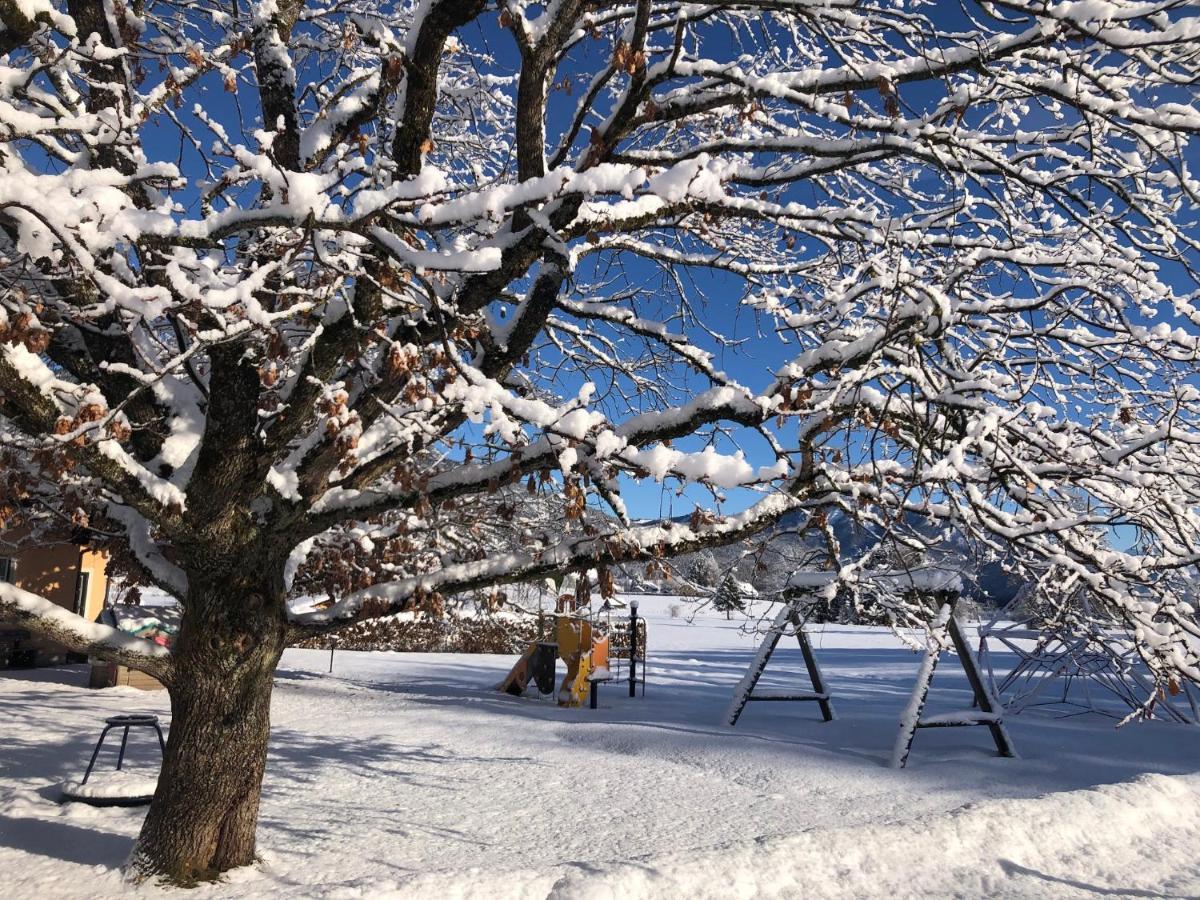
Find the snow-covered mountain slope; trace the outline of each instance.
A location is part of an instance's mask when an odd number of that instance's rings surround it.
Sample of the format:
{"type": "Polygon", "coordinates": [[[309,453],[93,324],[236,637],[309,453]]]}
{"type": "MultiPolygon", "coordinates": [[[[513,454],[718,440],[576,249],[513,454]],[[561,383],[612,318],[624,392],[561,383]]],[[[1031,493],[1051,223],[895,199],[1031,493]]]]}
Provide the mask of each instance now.
{"type": "MultiPolygon", "coordinates": [[[[826,551],[826,542],[814,531],[800,532],[807,514],[795,511],[784,515],[776,525],[746,543],[714,548],[710,552],[722,573],[735,567],[740,576],[764,590],[778,590],[793,571],[814,565],[813,557],[826,551]]],[[[1007,571],[1003,560],[993,552],[969,544],[958,531],[915,515],[908,515],[903,525],[907,532],[918,537],[927,550],[926,561],[963,575],[964,595],[986,608],[1002,607],[1017,595],[1024,583],[1020,577],[1007,571]]],[[[860,560],[881,542],[882,529],[856,521],[840,510],[833,510],[828,517],[829,527],[837,542],[843,563],[860,560]]],[[[693,554],[678,557],[672,561],[677,571],[686,574],[693,570],[693,554]]],[[[629,574],[636,576],[636,571],[630,567],[629,574]]],[[[814,564],[824,566],[824,558],[814,564]]]]}

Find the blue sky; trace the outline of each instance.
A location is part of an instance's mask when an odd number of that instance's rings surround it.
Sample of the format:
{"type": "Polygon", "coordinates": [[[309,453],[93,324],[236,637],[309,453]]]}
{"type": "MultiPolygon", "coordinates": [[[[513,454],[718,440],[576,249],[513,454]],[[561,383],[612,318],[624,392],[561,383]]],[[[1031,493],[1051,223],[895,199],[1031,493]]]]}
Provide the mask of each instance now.
{"type": "MultiPolygon", "coordinates": [[[[720,273],[693,269],[687,298],[702,309],[709,326],[733,339],[752,338],[759,324],[753,311],[741,305],[743,286],[739,279],[720,273]]],[[[760,389],[770,380],[773,370],[796,349],[771,336],[740,346],[722,347],[702,337],[697,342],[714,352],[716,365],[752,389],[760,389]]],[[[675,486],[663,486],[648,480],[640,484],[629,482],[624,493],[630,511],[636,518],[664,514],[686,514],[695,503],[712,506],[710,492],[698,487],[687,488],[683,497],[675,497],[675,486]]],[[[238,137],[237,122],[244,120],[247,132],[259,124],[254,120],[254,100],[250,91],[234,96],[223,90],[220,77],[213,73],[201,82],[205,109],[229,127],[236,141],[238,137]]],[[[462,40],[475,47],[485,46],[495,55],[499,70],[516,69],[518,58],[512,37],[499,28],[491,11],[463,31],[462,40]]],[[[147,149],[152,158],[178,160],[189,174],[196,174],[198,158],[172,125],[162,120],[148,130],[147,149]]],[[[578,97],[578,90],[570,97],[564,92],[552,93],[548,123],[552,147],[578,97]]],[[[584,43],[582,53],[563,70],[569,77],[582,78],[595,70],[608,50],[584,43]]],[[[947,87],[939,81],[923,85],[906,86],[901,94],[905,104],[918,108],[943,96],[947,87]]],[[[932,6],[934,20],[947,29],[965,29],[968,24],[960,4],[938,3],[932,6]]],[[[626,258],[627,270],[631,281],[652,283],[658,276],[650,265],[626,258]]],[[[744,447],[752,464],[768,463],[773,460],[762,439],[751,438],[744,447]]],[[[750,492],[731,492],[723,510],[737,511],[753,499],[750,492]]],[[[700,380],[678,371],[670,375],[683,394],[685,387],[702,387],[700,380]]],[[[1181,291],[1195,290],[1179,272],[1169,275],[1181,291]]],[[[181,121],[197,124],[189,108],[177,111],[181,121]]],[[[680,443],[683,448],[696,449],[701,442],[697,439],[680,443]]],[[[566,384],[566,392],[573,392],[577,385],[566,384]]],[[[719,442],[720,449],[730,449],[728,442],[719,442]]],[[[718,44],[711,52],[727,50],[718,44]]],[[[253,143],[248,132],[241,139],[253,143]]],[[[188,102],[198,96],[190,91],[188,102]]],[[[769,330],[770,321],[760,323],[769,330]]]]}

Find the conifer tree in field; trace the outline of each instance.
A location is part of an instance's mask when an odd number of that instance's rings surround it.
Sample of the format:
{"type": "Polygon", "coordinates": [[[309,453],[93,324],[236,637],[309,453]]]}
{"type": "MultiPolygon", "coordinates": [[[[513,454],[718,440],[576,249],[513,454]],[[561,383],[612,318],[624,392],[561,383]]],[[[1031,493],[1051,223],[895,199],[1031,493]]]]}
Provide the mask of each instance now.
{"type": "Polygon", "coordinates": [[[712,606],[716,611],[725,613],[726,619],[732,619],[733,611],[741,612],[745,610],[745,586],[731,573],[722,579],[711,599],[712,606]]]}

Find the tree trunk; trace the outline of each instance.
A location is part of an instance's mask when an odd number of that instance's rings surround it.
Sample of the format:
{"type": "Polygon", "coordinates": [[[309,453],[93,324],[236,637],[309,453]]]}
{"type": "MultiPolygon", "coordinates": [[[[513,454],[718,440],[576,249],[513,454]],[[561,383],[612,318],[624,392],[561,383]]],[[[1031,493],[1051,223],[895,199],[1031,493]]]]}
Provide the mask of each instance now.
{"type": "Polygon", "coordinates": [[[172,714],[168,741],[157,788],[130,863],[136,877],[161,877],[179,884],[192,884],[254,861],[260,792],[266,762],[273,675],[285,644],[280,593],[277,603],[265,601],[266,595],[235,583],[191,590],[173,653],[174,670],[168,685],[172,714]],[[229,603],[230,596],[241,598],[241,603],[229,603]]]}

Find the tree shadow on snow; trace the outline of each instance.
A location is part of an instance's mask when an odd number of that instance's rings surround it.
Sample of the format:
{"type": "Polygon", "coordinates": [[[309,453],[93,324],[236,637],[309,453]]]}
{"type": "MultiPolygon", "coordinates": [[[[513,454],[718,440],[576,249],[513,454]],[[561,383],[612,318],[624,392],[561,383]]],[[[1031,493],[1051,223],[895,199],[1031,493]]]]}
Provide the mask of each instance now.
{"type": "MultiPolygon", "coordinates": [[[[539,764],[533,757],[502,755],[481,756],[438,743],[402,743],[387,735],[363,736],[324,732],[318,729],[309,732],[278,726],[272,729],[260,822],[264,828],[292,837],[286,842],[293,851],[328,837],[327,823],[344,822],[349,814],[366,831],[391,834],[400,840],[409,837],[412,830],[427,831],[432,827],[396,814],[417,792],[432,791],[452,796],[463,790],[462,765],[470,762],[485,765],[539,764]],[[347,797],[369,793],[373,799],[394,797],[395,805],[372,803],[347,809],[347,797]],[[305,814],[299,821],[293,814],[297,800],[304,804],[305,814]]],[[[438,838],[471,844],[479,843],[463,831],[439,829],[438,838]]]]}
{"type": "MultiPolygon", "coordinates": [[[[921,656],[907,648],[816,648],[816,653],[831,689],[837,720],[824,724],[812,703],[749,704],[735,729],[722,724],[724,712],[736,684],[750,663],[753,651],[730,649],[667,651],[651,654],[646,697],[628,698],[624,682],[603,686],[598,710],[561,708],[551,699],[506,696],[493,689],[507,667],[495,659],[473,664],[456,655],[439,667],[436,660],[422,659],[417,674],[407,668],[333,677],[355,690],[395,694],[415,706],[496,717],[513,729],[524,729],[532,719],[563,727],[559,738],[621,753],[640,752],[655,756],[703,752],[705,747],[739,741],[742,752],[772,756],[791,747],[797,754],[818,753],[823,763],[878,769],[886,767],[921,656]],[[621,739],[602,737],[613,726],[625,726],[621,739]]],[[[952,788],[1001,779],[1012,795],[1028,795],[1122,781],[1145,772],[1181,773],[1195,768],[1187,761],[1200,752],[1200,729],[1151,721],[1115,731],[1113,719],[1095,715],[1067,719],[1038,709],[1007,719],[1021,760],[999,759],[986,729],[942,729],[919,732],[908,769],[893,776],[952,788]],[[1184,751],[1179,744],[1190,744],[1195,752],[1184,751]]],[[[930,693],[928,714],[969,709],[973,700],[964,673],[953,656],[944,656],[930,693]]],[[[759,689],[809,688],[799,647],[780,646],[769,665],[759,689]]],[[[1000,653],[992,655],[998,676],[1012,661],[1000,653]]]]}
{"type": "MultiPolygon", "coordinates": [[[[38,780],[46,779],[59,780],[81,777],[103,728],[106,716],[142,709],[117,703],[89,705],[76,699],[61,693],[23,692],[19,697],[5,696],[1,702],[6,718],[5,734],[0,744],[0,771],[7,778],[38,780]],[[61,714],[64,709],[69,710],[69,715],[61,714]]],[[[134,729],[130,733],[126,751],[126,762],[129,767],[158,766],[161,756],[159,745],[152,733],[134,729]]],[[[115,730],[110,732],[96,762],[96,771],[114,768],[120,744],[120,732],[115,730]]],[[[169,725],[169,717],[159,712],[165,734],[169,725]]]]}
{"type": "Polygon", "coordinates": [[[1180,895],[1163,893],[1155,890],[1127,887],[1114,887],[1098,885],[1074,879],[1055,876],[1027,867],[1006,859],[999,859],[999,864],[1009,877],[1025,876],[1035,878],[1047,883],[1043,890],[1050,890],[1052,885],[1069,887],[1081,891],[1103,896],[1135,897],[1142,898],[1178,898],[1180,895]]]}
{"type": "Polygon", "coordinates": [[[84,687],[88,685],[90,668],[87,664],[65,664],[25,669],[8,669],[0,670],[0,684],[7,680],[25,682],[53,683],[75,687],[84,687]]]}
{"type": "Polygon", "coordinates": [[[122,865],[132,849],[132,837],[75,825],[64,821],[33,818],[16,818],[0,814],[0,846],[32,854],[84,865],[101,865],[112,868],[122,865]]]}

